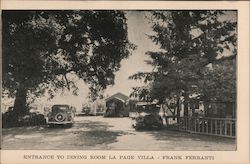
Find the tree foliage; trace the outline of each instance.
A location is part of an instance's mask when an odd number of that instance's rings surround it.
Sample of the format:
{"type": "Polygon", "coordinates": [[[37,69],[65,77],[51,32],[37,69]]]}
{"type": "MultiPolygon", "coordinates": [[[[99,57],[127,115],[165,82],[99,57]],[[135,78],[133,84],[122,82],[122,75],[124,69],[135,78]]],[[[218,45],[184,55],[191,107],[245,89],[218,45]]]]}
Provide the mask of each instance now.
{"type": "MultiPolygon", "coordinates": [[[[154,67],[154,71],[150,73],[148,72],[141,72],[131,76],[130,79],[144,79],[148,86],[148,92],[152,99],[156,99],[162,102],[173,93],[178,96],[184,96],[185,101],[188,101],[189,95],[193,93],[200,94],[202,98],[208,100],[235,101],[236,87],[235,85],[236,81],[235,77],[236,71],[235,66],[235,62],[237,51],[237,37],[236,33],[237,24],[236,20],[230,19],[234,17],[235,11],[184,11],[154,11],[152,14],[152,29],[156,34],[149,36],[154,43],[160,46],[161,50],[160,52],[147,52],[153,61],[147,62],[154,67]]],[[[139,88],[133,92],[140,93],[139,88]]]]}
{"type": "Polygon", "coordinates": [[[77,94],[78,87],[76,85],[73,76],[82,79],[89,87],[92,94],[92,98],[95,98],[100,90],[104,89],[109,85],[114,84],[114,72],[120,69],[120,60],[128,57],[131,51],[136,46],[129,42],[127,36],[127,28],[126,19],[122,11],[82,11],[76,10],[74,11],[3,11],[2,16],[2,20],[3,28],[2,32],[3,40],[3,88],[11,97],[15,97],[14,109],[19,115],[25,112],[26,100],[27,96],[33,94],[37,96],[44,94],[46,91],[52,98],[59,90],[67,88],[72,90],[73,94],[77,94]]]}

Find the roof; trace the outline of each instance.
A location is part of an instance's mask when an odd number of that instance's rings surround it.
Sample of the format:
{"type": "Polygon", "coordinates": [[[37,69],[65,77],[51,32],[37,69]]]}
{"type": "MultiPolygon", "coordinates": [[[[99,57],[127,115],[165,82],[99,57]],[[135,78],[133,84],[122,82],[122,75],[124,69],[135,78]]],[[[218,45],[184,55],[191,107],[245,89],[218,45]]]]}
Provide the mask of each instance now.
{"type": "Polygon", "coordinates": [[[124,94],[123,94],[119,92],[107,98],[106,101],[108,101],[112,99],[117,99],[124,102],[128,100],[130,98],[124,94]]]}

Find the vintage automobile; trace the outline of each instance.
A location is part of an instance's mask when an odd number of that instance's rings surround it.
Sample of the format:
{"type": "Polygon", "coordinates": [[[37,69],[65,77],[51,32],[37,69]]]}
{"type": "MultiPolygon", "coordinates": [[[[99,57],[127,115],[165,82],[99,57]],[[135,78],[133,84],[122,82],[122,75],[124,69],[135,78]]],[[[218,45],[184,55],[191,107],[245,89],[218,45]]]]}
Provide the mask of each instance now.
{"type": "Polygon", "coordinates": [[[162,129],[163,127],[163,120],[160,114],[159,115],[160,110],[160,106],[156,104],[144,102],[139,102],[141,103],[136,104],[136,109],[135,107],[136,112],[134,116],[133,118],[132,116],[132,126],[137,130],[145,128],[153,128],[162,129]]]}
{"type": "Polygon", "coordinates": [[[74,121],[75,112],[75,108],[69,105],[65,105],[59,104],[57,105],[53,105],[50,110],[47,114],[46,121],[47,125],[49,125],[49,127],[54,127],[56,125],[65,125],[71,127],[73,125],[74,121]]]}

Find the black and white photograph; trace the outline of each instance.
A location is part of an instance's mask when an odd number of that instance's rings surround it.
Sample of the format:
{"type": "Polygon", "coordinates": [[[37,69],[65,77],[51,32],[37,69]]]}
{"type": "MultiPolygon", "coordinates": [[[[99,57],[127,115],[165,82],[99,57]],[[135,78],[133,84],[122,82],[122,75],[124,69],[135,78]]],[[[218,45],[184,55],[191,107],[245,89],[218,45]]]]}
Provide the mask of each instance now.
{"type": "Polygon", "coordinates": [[[1,102],[2,122],[2,150],[99,150],[178,151],[236,151],[237,125],[237,25],[237,10],[232,10],[2,10],[2,98],[1,102]]]}
{"type": "Polygon", "coordinates": [[[3,37],[3,82],[2,99],[3,149],[65,149],[82,150],[87,149],[124,150],[236,150],[236,69],[237,47],[237,11],[205,10],[184,11],[179,10],[159,11],[104,11],[87,10],[39,11],[2,11],[3,37]]]}

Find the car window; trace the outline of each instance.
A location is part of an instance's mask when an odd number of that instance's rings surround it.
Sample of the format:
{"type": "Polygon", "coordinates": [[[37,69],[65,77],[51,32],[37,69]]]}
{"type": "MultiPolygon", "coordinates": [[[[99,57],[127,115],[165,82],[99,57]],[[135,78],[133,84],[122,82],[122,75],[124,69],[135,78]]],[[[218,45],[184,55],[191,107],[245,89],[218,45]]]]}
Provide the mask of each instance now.
{"type": "Polygon", "coordinates": [[[136,111],[140,113],[142,112],[149,113],[158,113],[160,109],[160,108],[155,105],[139,105],[141,106],[137,106],[136,111]]]}
{"type": "Polygon", "coordinates": [[[69,110],[69,107],[67,106],[53,106],[52,108],[52,112],[64,112],[69,110]]]}

